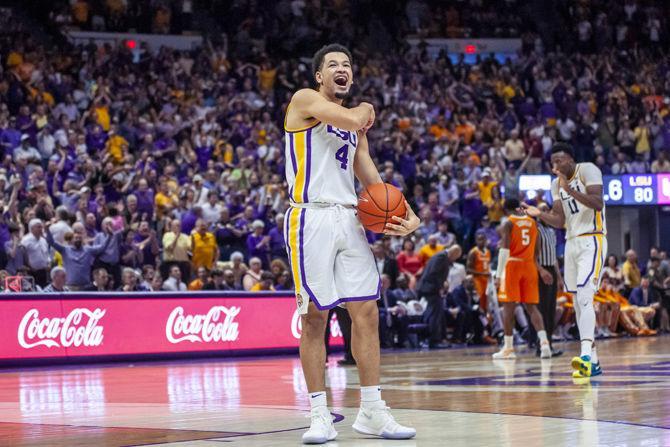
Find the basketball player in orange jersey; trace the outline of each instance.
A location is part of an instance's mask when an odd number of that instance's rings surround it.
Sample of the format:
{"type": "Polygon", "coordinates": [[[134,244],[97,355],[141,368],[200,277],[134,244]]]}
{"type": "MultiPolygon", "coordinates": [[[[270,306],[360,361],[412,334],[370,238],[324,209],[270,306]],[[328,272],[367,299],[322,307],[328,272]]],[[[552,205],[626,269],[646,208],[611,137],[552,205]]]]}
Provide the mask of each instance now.
{"type": "MultiPolygon", "coordinates": [[[[287,109],[285,122],[286,140],[286,171],[291,205],[285,220],[285,238],[295,285],[298,310],[302,317],[300,356],[311,405],[311,422],[309,430],[303,434],[302,442],[316,444],[333,440],[337,436],[327,404],[325,380],[325,352],[324,335],[330,309],[345,302],[352,321],[352,352],[357,364],[361,389],[361,407],[352,428],[359,433],[394,439],[409,439],[416,435],[415,429],[397,424],[381,397],[380,374],[379,318],[377,304],[381,284],[375,261],[356,213],[357,197],[354,185],[355,176],[364,187],[383,182],[369,153],[366,133],[376,120],[373,106],[367,102],[348,109],[341,105],[351,89],[353,78],[350,52],[344,46],[333,44],[321,48],[313,57],[313,73],[318,86],[317,90],[301,89],[294,94],[287,109]]],[[[405,219],[394,217],[395,223],[387,223],[386,234],[405,236],[416,230],[420,221],[406,202],[408,212],[405,219]]]]}
{"type": "Polygon", "coordinates": [[[516,359],[513,344],[514,310],[518,303],[524,304],[531,318],[532,323],[537,332],[540,342],[541,358],[551,358],[551,350],[543,323],[542,316],[537,307],[539,301],[538,272],[547,283],[553,280],[549,272],[542,268],[537,261],[538,248],[537,241],[538,230],[536,222],[519,210],[520,204],[517,199],[507,199],[504,204],[504,212],[507,218],[501,225],[501,246],[498,257],[498,265],[496,279],[501,284],[500,288],[499,301],[503,303],[504,345],[502,350],[492,355],[494,359],[516,359]]]}
{"type": "Polygon", "coordinates": [[[490,269],[491,257],[491,253],[487,246],[487,238],[484,233],[478,232],[475,238],[476,246],[471,249],[468,255],[467,262],[467,272],[473,276],[475,288],[480,298],[480,305],[483,310],[487,312],[487,297],[486,292],[491,274],[490,269]]]}

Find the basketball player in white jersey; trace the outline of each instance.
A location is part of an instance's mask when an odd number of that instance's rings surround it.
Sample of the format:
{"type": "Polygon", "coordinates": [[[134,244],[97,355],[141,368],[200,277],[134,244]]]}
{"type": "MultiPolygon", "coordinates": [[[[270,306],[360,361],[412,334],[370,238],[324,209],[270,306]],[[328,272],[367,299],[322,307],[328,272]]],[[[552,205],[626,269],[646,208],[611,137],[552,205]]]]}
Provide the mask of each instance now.
{"type": "MultiPolygon", "coordinates": [[[[325,352],[324,337],[329,309],[345,303],[352,320],[352,351],[357,363],[361,388],[361,406],[353,427],[358,433],[396,439],[407,439],[415,436],[415,430],[396,423],[381,397],[377,299],[380,292],[380,278],[363,229],[356,216],[357,197],[354,186],[355,177],[365,186],[383,182],[369,153],[366,132],[374,124],[375,114],[372,104],[364,103],[352,108],[342,107],[343,99],[348,95],[353,79],[350,52],[342,45],[333,44],[321,48],[313,57],[313,72],[319,89],[301,89],[294,94],[287,109],[285,122],[286,140],[286,173],[291,204],[285,218],[285,239],[295,285],[297,305],[302,318],[300,355],[311,407],[311,425],[302,438],[304,443],[326,443],[337,436],[327,404],[325,381],[325,352]]],[[[396,218],[394,223],[387,224],[386,234],[405,236],[419,227],[419,219],[408,206],[406,219],[396,218]]]]}
{"type": "Polygon", "coordinates": [[[534,207],[525,205],[527,214],[539,218],[546,223],[557,228],[566,228],[565,270],[564,279],[566,290],[575,295],[574,307],[581,340],[581,356],[572,358],[573,375],[576,379],[595,376],[602,374],[594,343],[595,319],[593,299],[600,286],[601,274],[607,249],[605,214],[602,173],[593,163],[575,163],[573,149],[568,143],[555,143],[551,151],[552,172],[558,177],[552,181],[553,208],[548,212],[543,212],[534,207]]]}

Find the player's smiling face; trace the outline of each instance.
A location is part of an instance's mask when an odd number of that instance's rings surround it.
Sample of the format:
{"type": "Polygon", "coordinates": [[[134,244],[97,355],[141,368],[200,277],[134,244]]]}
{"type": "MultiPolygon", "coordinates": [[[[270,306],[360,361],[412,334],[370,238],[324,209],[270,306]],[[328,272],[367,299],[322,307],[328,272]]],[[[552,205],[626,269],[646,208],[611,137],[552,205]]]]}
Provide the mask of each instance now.
{"type": "Polygon", "coordinates": [[[344,99],[349,93],[353,80],[353,74],[350,60],[345,53],[337,52],[326,53],[321,69],[316,74],[316,80],[329,96],[333,96],[339,99],[344,99]]]}

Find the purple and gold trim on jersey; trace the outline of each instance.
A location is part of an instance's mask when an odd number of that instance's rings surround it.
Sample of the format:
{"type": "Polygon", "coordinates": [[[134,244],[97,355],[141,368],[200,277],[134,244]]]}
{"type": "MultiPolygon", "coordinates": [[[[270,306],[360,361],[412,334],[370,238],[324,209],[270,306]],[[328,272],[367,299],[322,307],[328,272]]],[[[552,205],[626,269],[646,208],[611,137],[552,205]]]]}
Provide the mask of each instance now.
{"type": "Polygon", "coordinates": [[[303,246],[306,209],[302,209],[291,207],[288,211],[287,222],[287,240],[289,258],[292,274],[294,281],[296,295],[302,295],[306,292],[310,300],[316,303],[316,298],[314,294],[307,284],[304,263],[304,250],[303,246]]]}
{"type": "MultiPolygon", "coordinates": [[[[604,263],[603,240],[603,233],[595,233],[591,235],[595,246],[593,259],[591,269],[588,275],[582,284],[577,284],[577,288],[585,287],[592,278],[596,281],[596,289],[599,287],[601,276],[602,267],[604,263]]],[[[586,234],[581,236],[587,236],[586,234]]]]}
{"type": "Polygon", "coordinates": [[[286,134],[289,141],[289,145],[291,162],[295,178],[294,184],[290,192],[291,200],[296,203],[309,203],[309,187],[311,171],[312,147],[312,128],[306,129],[308,130],[286,134]]]}
{"type": "Polygon", "coordinates": [[[593,222],[594,224],[594,228],[593,233],[603,232],[604,211],[600,211],[594,210],[594,218],[593,222]]]}

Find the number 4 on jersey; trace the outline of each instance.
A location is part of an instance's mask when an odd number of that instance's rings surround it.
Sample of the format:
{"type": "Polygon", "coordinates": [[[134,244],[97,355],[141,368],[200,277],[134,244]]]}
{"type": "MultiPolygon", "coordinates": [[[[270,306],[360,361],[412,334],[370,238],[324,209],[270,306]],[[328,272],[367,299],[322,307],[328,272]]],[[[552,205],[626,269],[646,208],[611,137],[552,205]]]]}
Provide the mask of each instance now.
{"type": "Polygon", "coordinates": [[[340,168],[346,170],[348,165],[348,145],[346,144],[340,148],[336,151],[335,156],[336,160],[340,162],[340,168]]]}

